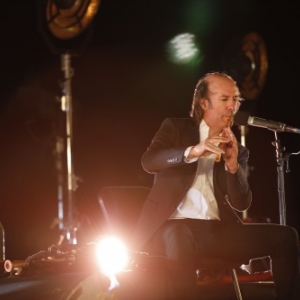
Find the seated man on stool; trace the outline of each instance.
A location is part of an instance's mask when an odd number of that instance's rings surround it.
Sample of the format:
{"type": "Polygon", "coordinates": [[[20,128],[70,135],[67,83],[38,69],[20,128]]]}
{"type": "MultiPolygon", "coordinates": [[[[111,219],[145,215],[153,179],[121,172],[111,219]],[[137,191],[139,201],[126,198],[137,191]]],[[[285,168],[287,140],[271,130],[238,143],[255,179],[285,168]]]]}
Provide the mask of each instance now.
{"type": "Polygon", "coordinates": [[[216,72],[207,74],[199,80],[194,93],[190,118],[166,118],[142,158],[142,164],[145,170],[155,174],[154,184],[141,212],[133,237],[132,247],[137,250],[151,249],[151,253],[166,255],[170,269],[171,299],[193,299],[197,297],[197,293],[195,272],[197,257],[213,257],[231,261],[248,261],[249,259],[270,256],[272,261],[272,270],[277,296],[280,300],[300,299],[299,292],[295,289],[300,286],[298,259],[298,236],[296,230],[287,226],[272,224],[242,224],[236,212],[247,210],[251,202],[251,193],[247,178],[247,165],[249,153],[247,149],[238,143],[231,129],[234,114],[238,111],[241,99],[239,90],[234,80],[226,74],[216,72]]]}

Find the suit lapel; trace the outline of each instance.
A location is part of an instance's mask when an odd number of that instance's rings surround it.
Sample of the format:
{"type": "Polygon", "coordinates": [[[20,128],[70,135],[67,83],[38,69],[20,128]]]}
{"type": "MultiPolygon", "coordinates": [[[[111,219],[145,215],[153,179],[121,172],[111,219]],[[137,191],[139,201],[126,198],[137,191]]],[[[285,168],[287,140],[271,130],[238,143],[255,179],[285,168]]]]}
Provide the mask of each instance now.
{"type": "Polygon", "coordinates": [[[188,121],[190,122],[188,128],[189,132],[185,135],[189,138],[189,140],[188,144],[191,145],[196,145],[200,142],[199,131],[199,126],[198,126],[191,120],[188,121]]]}

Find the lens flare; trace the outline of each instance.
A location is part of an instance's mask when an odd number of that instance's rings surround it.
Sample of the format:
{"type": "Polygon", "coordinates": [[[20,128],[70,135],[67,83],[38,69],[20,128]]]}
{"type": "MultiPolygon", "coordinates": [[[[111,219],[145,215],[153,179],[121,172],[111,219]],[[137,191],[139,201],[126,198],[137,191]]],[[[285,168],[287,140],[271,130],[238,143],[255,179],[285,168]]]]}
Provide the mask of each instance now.
{"type": "Polygon", "coordinates": [[[188,33],[184,33],[178,35],[171,39],[168,43],[168,48],[169,56],[172,62],[180,64],[184,64],[197,63],[199,60],[200,55],[200,51],[197,44],[195,35],[188,33]]]}
{"type": "Polygon", "coordinates": [[[97,248],[97,258],[100,268],[103,273],[107,275],[111,275],[116,273],[125,269],[129,261],[127,249],[120,239],[113,237],[105,237],[98,243],[97,248]]]}

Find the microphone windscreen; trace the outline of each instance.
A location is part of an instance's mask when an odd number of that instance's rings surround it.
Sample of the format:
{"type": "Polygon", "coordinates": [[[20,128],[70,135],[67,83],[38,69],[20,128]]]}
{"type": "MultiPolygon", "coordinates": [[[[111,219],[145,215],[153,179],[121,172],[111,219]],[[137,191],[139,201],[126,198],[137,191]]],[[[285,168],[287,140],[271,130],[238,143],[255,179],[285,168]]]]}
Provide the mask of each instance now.
{"type": "Polygon", "coordinates": [[[246,112],[240,111],[238,111],[234,116],[234,124],[241,126],[245,126],[248,125],[248,121],[250,114],[246,112]]]}

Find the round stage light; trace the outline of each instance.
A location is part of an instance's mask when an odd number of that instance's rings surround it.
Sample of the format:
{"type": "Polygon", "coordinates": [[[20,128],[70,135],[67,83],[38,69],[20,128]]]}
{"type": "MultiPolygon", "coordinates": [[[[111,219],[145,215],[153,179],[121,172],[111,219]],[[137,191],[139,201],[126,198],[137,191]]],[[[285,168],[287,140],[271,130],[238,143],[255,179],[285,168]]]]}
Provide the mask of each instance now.
{"type": "Polygon", "coordinates": [[[121,271],[125,269],[128,263],[129,259],[128,252],[126,247],[121,240],[115,237],[105,237],[98,242],[97,248],[97,252],[96,254],[99,265],[102,272],[107,275],[111,275],[121,271]]]}
{"type": "Polygon", "coordinates": [[[199,48],[197,44],[195,35],[194,35],[190,33],[184,33],[178,35],[171,39],[168,43],[168,53],[171,61],[175,63],[182,64],[186,64],[195,63],[199,61],[200,56],[200,52],[199,48]]]}

